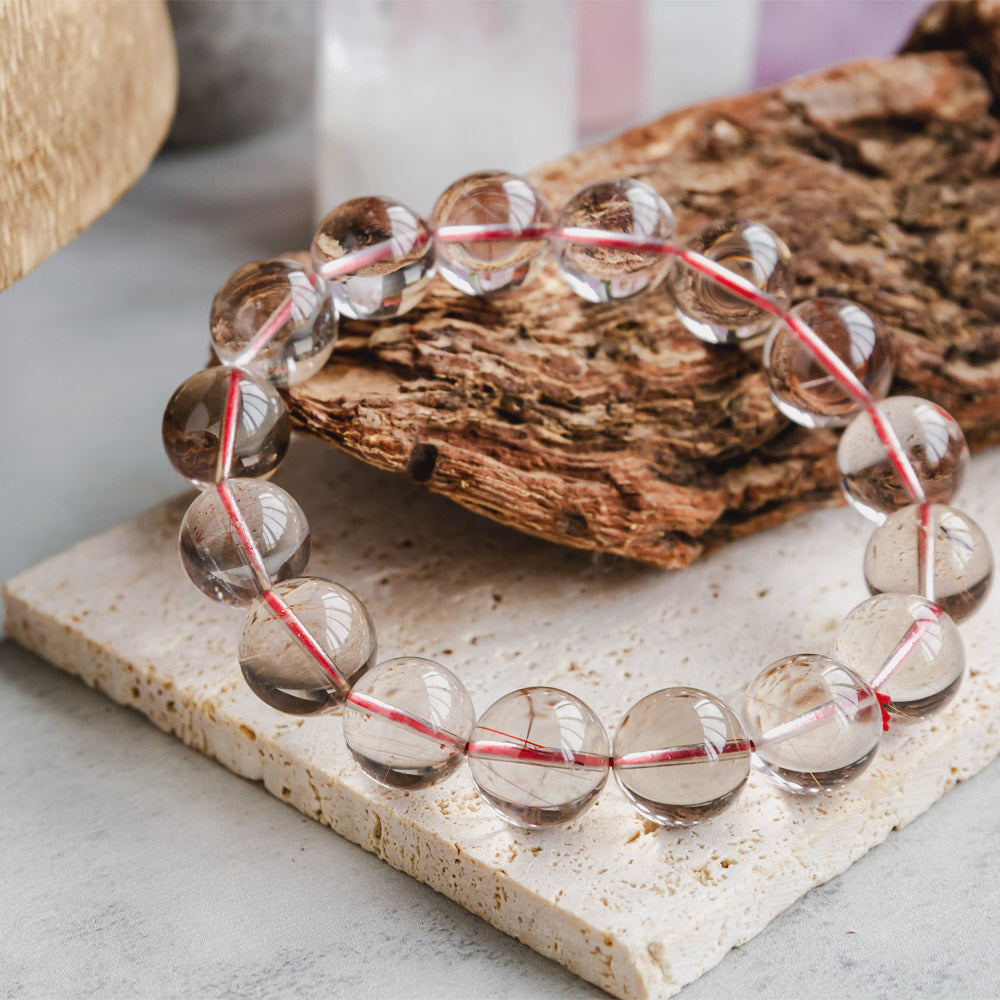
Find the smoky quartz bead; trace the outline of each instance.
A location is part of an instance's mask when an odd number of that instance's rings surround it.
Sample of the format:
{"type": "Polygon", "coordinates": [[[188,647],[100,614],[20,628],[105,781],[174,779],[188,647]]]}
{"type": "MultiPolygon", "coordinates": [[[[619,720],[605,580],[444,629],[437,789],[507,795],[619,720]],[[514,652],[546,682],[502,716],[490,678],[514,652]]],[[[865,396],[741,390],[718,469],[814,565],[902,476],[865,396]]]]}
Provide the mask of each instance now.
{"type": "Polygon", "coordinates": [[[510,825],[527,828],[539,828],[565,823],[580,815],[591,804],[605,784],[609,769],[609,739],[597,715],[577,697],[556,688],[534,687],[511,692],[490,706],[477,721],[469,746],[469,763],[472,777],[485,801],[510,825]]]}
{"type": "MultiPolygon", "coordinates": [[[[893,396],[877,404],[880,414],[893,430],[924,492],[924,500],[929,503],[949,503],[958,491],[970,455],[963,432],[957,422],[941,407],[923,398],[907,396],[893,396]]],[[[914,502],[895,467],[867,411],[857,415],[845,430],[838,445],[837,458],[842,488],[847,499],[858,511],[880,523],[888,513],[914,502]]]]}
{"type": "MultiPolygon", "coordinates": [[[[772,401],[785,416],[805,427],[836,426],[846,423],[862,406],[820,363],[813,352],[782,322],[776,322],[765,347],[763,363],[768,379],[772,401]]],[[[822,297],[795,305],[790,312],[806,324],[816,336],[854,376],[875,401],[884,398],[889,390],[893,373],[893,352],[891,342],[877,318],[857,303],[842,298],[822,297]]]]}
{"type": "Polygon", "coordinates": [[[457,676],[445,667],[429,659],[408,656],[385,661],[362,677],[350,694],[343,719],[344,739],[355,761],[370,778],[387,787],[413,789],[429,786],[449,776],[465,758],[467,744],[475,723],[475,712],[470,696],[457,676]]]}
{"type": "Polygon", "coordinates": [[[655,247],[676,240],[676,226],[671,208],[656,191],[644,183],[629,178],[595,183],[584,188],[572,197],[559,214],[552,242],[553,252],[562,276],[575,293],[590,302],[607,302],[630,297],[658,284],[670,268],[670,257],[657,252],[655,247]]]}
{"type": "Polygon", "coordinates": [[[382,320],[405,313],[423,297],[434,274],[434,249],[427,223],[407,206],[387,198],[371,196],[353,199],[336,208],[322,220],[315,234],[311,249],[313,267],[327,282],[338,313],[356,320],[382,320]]]}
{"type": "Polygon", "coordinates": [[[280,387],[295,385],[307,380],[324,365],[332,352],[337,334],[337,320],[324,280],[292,256],[251,262],[237,269],[221,286],[213,301],[210,317],[210,330],[215,353],[224,364],[243,367],[258,377],[280,387]]]}
{"type": "MultiPolygon", "coordinates": [[[[251,689],[260,699],[280,712],[305,716],[331,711],[341,706],[346,696],[345,687],[326,670],[319,659],[299,640],[273,605],[262,596],[251,603],[240,637],[239,658],[244,678],[251,689]]],[[[274,585],[273,592],[315,643],[325,660],[334,666],[347,685],[354,683],[375,664],[377,649],[375,629],[367,610],[359,598],[346,587],[323,578],[293,578],[274,585]]]]}
{"type": "Polygon", "coordinates": [[[553,224],[553,213],[542,193],[522,177],[499,171],[484,171],[459,179],[439,197],[432,215],[438,272],[454,287],[469,295],[488,295],[516,288],[524,282],[547,247],[547,235],[553,224]],[[491,231],[502,235],[488,238],[491,231]],[[467,233],[466,241],[458,238],[467,233]]]}
{"type": "MultiPolygon", "coordinates": [[[[790,253],[784,242],[768,226],[742,219],[732,219],[707,225],[687,242],[687,248],[741,277],[766,294],[782,308],[789,304],[791,289],[790,253]]],[[[677,317],[689,332],[707,342],[717,344],[733,343],[767,331],[775,321],[774,316],[723,287],[711,278],[688,266],[674,268],[670,284],[677,317]]]]}
{"type": "Polygon", "coordinates": [[[936,504],[908,506],[892,513],[871,535],[864,557],[864,574],[871,594],[886,593],[919,594],[940,606],[956,623],[965,620],[982,606],[991,588],[994,569],[992,550],[984,531],[970,516],[954,508],[936,504]]]}
{"type": "Polygon", "coordinates": [[[624,793],[643,815],[659,824],[670,826],[690,826],[707,820],[726,810],[737,798],[748,777],[750,766],[750,745],[741,721],[729,706],[715,696],[695,688],[677,687],[658,691],[642,699],[628,711],[615,733],[612,755],[615,778],[624,793]]]}
{"type": "Polygon", "coordinates": [[[162,439],[167,456],[176,470],[196,487],[203,489],[224,478],[262,478],[272,474],[285,456],[290,440],[290,423],[282,398],[269,383],[259,381],[241,370],[213,367],[192,375],[172,395],[165,409],[162,424],[162,439]],[[228,402],[234,381],[237,404],[232,453],[227,467],[221,453],[228,402]]]}
{"type": "Polygon", "coordinates": [[[852,669],[890,699],[888,710],[901,721],[922,720],[940,711],[953,699],[963,681],[965,662],[964,646],[958,629],[950,616],[931,601],[913,594],[884,593],[871,597],[852,610],[838,627],[833,650],[836,659],[852,669]]]}
{"type": "Polygon", "coordinates": [[[192,502],[182,521],[179,540],[181,561],[191,581],[207,596],[222,603],[246,605],[265,589],[283,580],[300,575],[308,561],[310,546],[309,528],[301,508],[285,490],[273,483],[254,479],[237,479],[226,481],[206,490],[192,502]]]}
{"type": "Polygon", "coordinates": [[[760,673],[746,690],[744,717],[749,735],[755,745],[754,762],[758,769],[782,789],[799,793],[820,793],[856,779],[875,758],[883,729],[881,709],[873,689],[854,671],[830,658],[819,654],[800,654],[777,660],[760,673]]]}

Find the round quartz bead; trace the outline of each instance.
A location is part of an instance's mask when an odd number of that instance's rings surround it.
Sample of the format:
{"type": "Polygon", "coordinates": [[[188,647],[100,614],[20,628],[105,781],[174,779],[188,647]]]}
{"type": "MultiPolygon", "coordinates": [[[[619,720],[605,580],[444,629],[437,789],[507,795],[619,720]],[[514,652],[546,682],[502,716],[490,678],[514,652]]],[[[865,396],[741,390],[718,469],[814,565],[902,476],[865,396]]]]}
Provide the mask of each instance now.
{"type": "MultiPolygon", "coordinates": [[[[895,396],[884,400],[878,407],[883,417],[892,427],[924,491],[927,503],[949,503],[959,489],[969,455],[965,437],[959,425],[944,409],[925,399],[909,396],[895,396]]],[[[837,456],[842,488],[849,502],[861,513],[880,523],[887,513],[913,502],[891,462],[868,414],[860,413],[846,428],[839,442],[837,456]]]]}
{"type": "Polygon", "coordinates": [[[929,717],[947,705],[957,692],[963,679],[965,662],[964,647],[957,627],[949,616],[933,603],[916,595],[881,594],[868,599],[851,611],[839,627],[834,643],[834,656],[891,699],[888,710],[902,720],[917,720],[929,717]]]}
{"type": "Polygon", "coordinates": [[[743,725],[731,708],[713,695],[694,688],[678,687],[658,691],[642,699],[628,711],[615,734],[612,753],[614,773],[618,784],[640,812],[657,823],[669,826],[695,825],[724,811],[738,796],[747,779],[750,767],[750,748],[743,725]]]}
{"type": "MultiPolygon", "coordinates": [[[[861,407],[819,363],[810,349],[798,339],[783,322],[775,325],[765,347],[764,365],[769,381],[771,397],[777,408],[790,419],[806,427],[837,426],[847,422],[861,407]]],[[[823,297],[798,304],[790,311],[808,325],[817,336],[855,376],[875,400],[882,399],[888,393],[893,373],[893,354],[891,342],[877,318],[856,303],[841,298],[823,297]]]]}
{"type": "MultiPolygon", "coordinates": [[[[305,716],[330,711],[342,705],[346,696],[342,688],[295,637],[276,611],[261,596],[251,603],[239,640],[239,660],[246,683],[260,699],[280,712],[305,716]]],[[[341,585],[319,578],[295,578],[275,585],[273,589],[348,684],[352,684],[375,664],[377,648],[375,629],[365,606],[355,594],[341,585]]]]}
{"type": "Polygon", "coordinates": [[[322,220],[314,237],[311,250],[313,266],[325,278],[339,313],[358,320],[378,320],[402,314],[418,303],[425,293],[434,273],[434,248],[426,222],[406,206],[390,199],[372,196],[353,199],[336,208],[322,220]]]}
{"type": "MultiPolygon", "coordinates": [[[[790,302],[791,284],[790,254],[786,245],[771,229],[759,223],[738,219],[709,224],[688,241],[688,248],[744,278],[784,307],[790,302]]],[[[773,316],[727,290],[713,280],[684,265],[673,272],[672,291],[677,317],[690,332],[704,341],[717,344],[732,343],[766,331],[775,321],[773,316]]]]}
{"type": "Polygon", "coordinates": [[[239,370],[216,367],[198,372],[186,380],[172,395],[165,409],[162,424],[162,439],[167,456],[176,470],[192,484],[203,489],[220,479],[241,477],[258,478],[270,475],[282,461],[290,441],[290,424],[282,398],[270,384],[259,381],[239,370]],[[239,405],[231,460],[227,469],[220,469],[220,449],[232,379],[238,381],[239,405]]]}
{"type": "Polygon", "coordinates": [[[268,585],[300,575],[309,559],[310,533],[305,517],[295,500],[282,488],[272,483],[254,479],[235,479],[206,490],[192,502],[183,519],[180,532],[180,552],[182,564],[193,583],[207,596],[217,601],[235,605],[246,605],[268,585]],[[231,500],[232,518],[223,500],[226,493],[231,500]],[[256,552],[259,564],[247,550],[244,539],[256,552]]]}
{"type": "Polygon", "coordinates": [[[248,263],[233,272],[216,294],[210,314],[210,329],[215,353],[224,364],[238,366],[280,387],[298,384],[309,378],[325,364],[333,349],[337,333],[337,320],[323,280],[295,258],[288,257],[248,263]]]}
{"type": "MultiPolygon", "coordinates": [[[[629,244],[644,243],[673,243],[676,238],[675,220],[670,207],[654,189],[636,180],[620,179],[592,184],[577,192],[563,208],[557,220],[557,231],[567,229],[597,231],[598,236],[611,237],[610,245],[595,245],[558,237],[551,239],[559,270],[572,290],[589,302],[606,302],[626,298],[656,285],[670,269],[670,257],[629,244]],[[614,245],[613,237],[624,236],[620,245],[614,245]]],[[[585,239],[586,233],[577,233],[578,238],[585,239]]]]}
{"type": "Polygon", "coordinates": [[[505,172],[489,171],[470,175],[452,184],[439,198],[432,215],[438,270],[449,283],[468,295],[484,295],[515,288],[522,284],[547,246],[546,236],[553,223],[553,213],[542,194],[523,178],[505,172]],[[492,229],[501,228],[510,232],[509,238],[460,241],[448,238],[447,227],[492,229]]]}
{"type": "Polygon", "coordinates": [[[509,824],[525,828],[540,828],[568,822],[583,812],[604,786],[609,772],[608,737],[597,715],[579,699],[564,691],[547,687],[533,687],[512,692],[491,705],[478,720],[468,749],[471,775],[484,799],[509,824]]]}
{"type": "Polygon", "coordinates": [[[381,663],[356,683],[349,698],[343,720],[344,737],[351,754],[364,772],[378,783],[393,788],[421,788],[437,782],[451,774],[465,758],[466,746],[475,724],[475,711],[470,697],[461,681],[448,669],[433,661],[419,657],[402,657],[381,663]]]}
{"type": "Polygon", "coordinates": [[[881,707],[872,688],[850,668],[819,654],[799,654],[776,661],[759,674],[747,690],[744,716],[750,738],[755,744],[754,763],[766,776],[785,790],[802,793],[816,793],[846,783],[862,773],[875,756],[883,729],[881,707]]]}
{"type": "Polygon", "coordinates": [[[957,623],[978,611],[989,591],[993,575],[993,557],[989,542],[984,532],[972,518],[955,508],[935,504],[931,505],[912,505],[890,514],[871,536],[864,557],[865,578],[871,594],[888,593],[919,594],[935,602],[957,623]]]}

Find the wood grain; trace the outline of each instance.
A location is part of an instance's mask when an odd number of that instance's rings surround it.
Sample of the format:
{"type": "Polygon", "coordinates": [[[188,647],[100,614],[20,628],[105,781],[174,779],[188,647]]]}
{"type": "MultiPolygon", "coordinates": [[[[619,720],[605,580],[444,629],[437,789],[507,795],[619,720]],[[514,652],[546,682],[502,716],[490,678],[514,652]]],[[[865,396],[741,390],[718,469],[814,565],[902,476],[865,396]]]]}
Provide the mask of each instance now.
{"type": "Polygon", "coordinates": [[[173,113],[177,88],[176,58],[166,4],[160,0],[133,0],[127,3],[98,0],[0,0],[0,289],[8,286],[89,225],[140,177],[164,139],[173,113]]]}

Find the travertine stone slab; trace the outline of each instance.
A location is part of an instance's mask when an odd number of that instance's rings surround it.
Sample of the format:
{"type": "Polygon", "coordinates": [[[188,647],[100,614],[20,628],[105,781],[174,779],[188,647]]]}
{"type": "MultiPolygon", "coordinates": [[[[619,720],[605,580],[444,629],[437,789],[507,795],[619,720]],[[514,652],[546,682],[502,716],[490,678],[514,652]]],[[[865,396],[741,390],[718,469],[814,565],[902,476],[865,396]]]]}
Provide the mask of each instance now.
{"type": "MultiPolygon", "coordinates": [[[[257,702],[242,684],[235,658],[240,613],[211,605],[186,583],[175,554],[175,534],[188,497],[162,505],[21,575],[6,586],[7,630],[14,638],[246,777],[261,781],[275,794],[619,997],[667,997],[754,934],[807,889],[836,875],[1000,751],[1000,671],[989,631],[998,624],[998,599],[963,628],[971,671],[957,702],[936,723],[890,733],[878,762],[855,787],[815,805],[779,796],[754,775],[740,804],[726,816],[689,832],[657,829],[633,812],[612,786],[581,819],[562,829],[533,834],[509,830],[478,800],[466,771],[427,793],[389,793],[371,786],[349,762],[336,717],[303,721],[281,716],[257,702]]],[[[868,526],[847,510],[818,512],[731,547],[678,574],[555,547],[514,533],[314,443],[302,441],[279,477],[303,504],[315,532],[311,572],[344,581],[367,602],[379,627],[382,657],[413,653],[439,658],[466,679],[479,710],[511,688],[531,683],[557,684],[585,698],[612,729],[633,701],[659,687],[682,682],[705,687],[737,702],[755,671],[781,654],[828,649],[837,620],[865,595],[860,567],[868,526]]],[[[987,500],[1000,481],[1000,452],[989,452],[975,461],[961,504],[995,539],[1000,538],[1000,511],[987,500]]]]}

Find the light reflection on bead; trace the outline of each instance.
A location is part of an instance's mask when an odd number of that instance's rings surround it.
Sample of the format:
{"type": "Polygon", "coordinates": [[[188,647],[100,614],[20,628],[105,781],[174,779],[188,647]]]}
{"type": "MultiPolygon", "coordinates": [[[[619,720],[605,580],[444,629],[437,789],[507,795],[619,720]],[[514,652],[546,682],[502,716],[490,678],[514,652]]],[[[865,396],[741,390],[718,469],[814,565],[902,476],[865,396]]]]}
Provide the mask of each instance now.
{"type": "MultiPolygon", "coordinates": [[[[879,403],[879,409],[895,432],[924,491],[927,503],[949,503],[959,489],[969,457],[968,447],[960,426],[944,409],[925,399],[909,396],[893,396],[879,403]]],[[[903,485],[867,413],[860,413],[846,428],[838,444],[837,459],[843,493],[856,509],[870,519],[881,522],[886,514],[914,502],[903,485]]]]}
{"type": "Polygon", "coordinates": [[[628,711],[615,734],[612,753],[614,773],[619,786],[641,814],[664,826],[687,826],[697,824],[720,814],[735,801],[749,776],[750,750],[743,724],[729,706],[711,694],[694,688],[678,687],[658,691],[642,699],[628,711]]]}
{"type": "Polygon", "coordinates": [[[855,672],[828,657],[817,654],[797,654],[771,663],[751,684],[746,693],[744,717],[750,738],[755,742],[754,765],[783,790],[801,793],[819,793],[851,781],[863,772],[874,759],[883,730],[881,708],[871,687],[855,672]]]}
{"type": "Polygon", "coordinates": [[[417,304],[424,295],[434,274],[434,248],[426,222],[407,206],[387,198],[370,196],[351,200],[336,208],[321,221],[312,242],[311,253],[314,269],[326,278],[330,293],[339,313],[357,320],[379,320],[403,314],[417,304]]]}
{"type": "Polygon", "coordinates": [[[836,659],[852,669],[890,698],[889,711],[902,721],[926,719],[943,708],[955,697],[963,678],[965,662],[964,646],[958,629],[950,617],[930,601],[915,595],[886,593],[871,597],[852,610],[838,628],[833,649],[836,659]]]}
{"type": "MultiPolygon", "coordinates": [[[[262,701],[283,713],[306,716],[331,711],[342,705],[345,697],[342,689],[295,638],[266,600],[259,597],[251,603],[239,640],[239,660],[246,683],[262,701]]],[[[355,594],[342,585],[318,578],[294,578],[275,585],[273,590],[280,597],[349,684],[353,683],[375,663],[377,647],[374,626],[365,606],[355,594]]]]}
{"type": "Polygon", "coordinates": [[[473,732],[469,749],[469,764],[472,777],[485,801],[510,825],[527,828],[540,828],[568,822],[585,811],[606,783],[609,767],[607,734],[595,713],[576,696],[555,688],[533,687],[512,692],[493,703],[480,717],[473,732]]]}
{"type": "Polygon", "coordinates": [[[210,326],[214,352],[224,364],[241,366],[260,378],[281,387],[299,384],[309,378],[324,365],[333,350],[337,333],[337,320],[323,280],[295,259],[288,257],[251,262],[237,269],[221,286],[212,304],[210,326]],[[270,321],[278,325],[272,337],[250,357],[243,356],[270,321]]]}
{"type": "MultiPolygon", "coordinates": [[[[351,752],[367,774],[390,787],[417,788],[444,778],[470,749],[473,777],[488,803],[509,823],[530,828],[562,823],[582,813],[604,785],[609,767],[606,732],[580,699],[551,688],[516,691],[491,706],[474,729],[471,700],[454,674],[434,662],[407,656],[373,669],[376,642],[368,613],[353,594],[328,581],[296,579],[276,585],[253,603],[241,642],[241,664],[250,687],[273,707],[295,714],[317,714],[342,704],[355,681],[344,732],[351,752]],[[345,675],[334,683],[307,652],[311,642],[345,675]],[[340,618],[317,589],[338,593],[340,618]],[[297,633],[286,628],[290,608],[302,620],[297,633]],[[276,594],[288,606],[275,613],[276,594]]],[[[992,555],[976,524],[956,510],[926,506],[895,510],[871,539],[865,572],[876,597],[853,611],[837,636],[837,653],[848,665],[808,653],[769,666],[751,686],[746,705],[759,766],[785,789],[807,792],[831,788],[860,774],[875,755],[881,728],[875,693],[851,667],[854,663],[893,698],[889,710],[914,718],[925,717],[951,700],[961,679],[964,654],[952,620],[922,597],[878,593],[894,575],[923,588],[961,618],[980,605],[992,580],[992,555]]],[[[655,693],[632,707],[616,734],[614,764],[620,787],[646,816],[669,826],[694,824],[725,809],[744,786],[750,742],[730,708],[704,691],[680,688],[655,693]]],[[[181,532],[181,557],[194,583],[216,600],[240,603],[306,565],[309,529],[291,497],[266,483],[233,479],[208,490],[188,511],[181,532]],[[219,497],[231,492],[239,517],[219,497]]],[[[299,260],[257,261],[219,298],[217,353],[285,385],[306,379],[329,355],[335,330],[315,317],[333,318],[321,278],[299,260]],[[245,322],[237,315],[244,305],[258,314],[245,322]]],[[[420,218],[398,203],[372,197],[348,203],[324,219],[313,245],[314,260],[333,279],[332,298],[353,318],[382,319],[403,313],[422,296],[433,272],[432,238],[420,218]]],[[[624,179],[592,186],[576,196],[578,218],[563,213],[554,242],[565,277],[577,292],[594,303],[624,298],[654,285],[671,266],[651,245],[674,240],[671,209],[649,187],[624,179]],[[601,233],[591,247],[569,234],[601,233]]],[[[499,237],[478,241],[456,232],[439,255],[448,281],[472,295],[519,286],[541,248],[552,216],[539,193],[522,179],[492,172],[463,178],[444,193],[434,214],[437,227],[506,226],[499,237]]],[[[806,427],[838,423],[858,407],[786,329],[770,338],[764,356],[776,406],[806,427]]],[[[886,403],[886,414],[898,407],[905,420],[893,424],[931,500],[950,498],[960,481],[968,451],[954,421],[927,401],[902,398],[886,403]],[[910,439],[907,418],[919,425],[920,440],[910,439]]],[[[821,299],[795,309],[877,400],[891,379],[890,349],[872,316],[847,300],[821,299]]],[[[196,385],[209,402],[175,393],[163,424],[171,461],[199,487],[212,483],[221,419],[217,385],[228,375],[218,371],[196,385]],[[201,434],[203,441],[184,442],[183,434],[201,434]]],[[[755,283],[783,307],[790,282],[787,247],[763,225],[739,222],[703,233],[692,248],[755,283]]],[[[772,318],[686,268],[674,288],[679,317],[692,332],[713,343],[733,342],[765,330],[772,318]],[[700,285],[690,303],[682,277],[700,285]]],[[[273,391],[245,378],[242,410],[263,398],[258,422],[239,420],[231,473],[269,475],[287,444],[287,416],[273,414],[273,391]]],[[[842,441],[844,482],[853,503],[880,519],[908,499],[884,453],[866,465],[854,423],[842,441]]]]}
{"type": "Polygon", "coordinates": [[[436,234],[436,259],[439,272],[454,287],[468,295],[487,295],[516,288],[523,283],[547,246],[545,231],[553,225],[553,213],[541,192],[522,177],[499,171],[485,171],[464,177],[453,184],[440,196],[432,214],[432,225],[436,234]],[[511,238],[457,242],[443,238],[442,227],[497,227],[510,230],[511,238]],[[531,237],[531,231],[541,232],[531,237]]]}
{"type": "MultiPolygon", "coordinates": [[[[189,507],[182,522],[179,541],[181,561],[191,581],[207,596],[222,603],[246,605],[264,589],[216,487],[204,491],[189,507]]],[[[273,483],[254,479],[234,479],[225,483],[272,584],[299,575],[307,564],[310,546],[309,528],[301,508],[285,490],[273,483]]]]}
{"type": "MultiPolygon", "coordinates": [[[[214,367],[198,372],[186,380],[172,395],[165,409],[162,424],[162,439],[167,456],[176,470],[196,487],[203,489],[216,482],[232,370],[222,367],[214,367]]],[[[270,384],[258,381],[244,372],[239,372],[239,409],[231,461],[228,470],[223,470],[226,478],[261,478],[274,473],[286,453],[290,438],[290,424],[282,398],[270,384]]]]}
{"type": "MultiPolygon", "coordinates": [[[[790,253],[784,242],[768,226],[742,219],[730,220],[709,224],[687,242],[687,247],[742,277],[769,295],[783,308],[790,301],[791,285],[790,253]]],[[[690,332],[704,341],[717,344],[732,343],[768,330],[775,321],[774,317],[690,268],[684,266],[674,269],[670,284],[677,317],[690,332]]]]}
{"type": "MultiPolygon", "coordinates": [[[[569,228],[620,234],[643,241],[673,243],[676,238],[676,226],[671,208],[654,189],[637,180],[621,179],[589,185],[575,194],[558,215],[556,230],[569,228]]],[[[590,302],[605,302],[627,298],[656,285],[670,269],[671,262],[669,257],[635,248],[591,245],[554,237],[552,241],[553,252],[563,277],[575,293],[590,302]]]]}
{"type": "MultiPolygon", "coordinates": [[[[812,352],[780,321],[774,327],[765,347],[763,362],[768,378],[772,400],[780,412],[805,427],[838,426],[847,422],[861,407],[819,363],[812,352]]],[[[874,399],[884,399],[891,385],[893,370],[893,354],[891,342],[877,318],[859,305],[846,299],[823,297],[797,304],[791,311],[808,325],[822,342],[849,368],[874,399]]]]}
{"type": "Polygon", "coordinates": [[[977,523],[965,513],[948,506],[933,504],[924,509],[919,505],[912,505],[890,514],[871,536],[864,556],[864,575],[871,593],[917,593],[932,600],[948,613],[955,622],[961,622],[979,609],[989,593],[993,577],[993,557],[988,539],[977,523]],[[931,583],[932,593],[925,592],[925,581],[931,583]],[[933,575],[924,570],[931,566],[933,575]]]}
{"type": "Polygon", "coordinates": [[[344,737],[349,750],[360,768],[375,781],[388,787],[414,789],[429,786],[449,776],[465,758],[466,746],[475,724],[475,711],[470,697],[458,677],[444,666],[425,658],[409,656],[385,661],[370,671],[353,687],[343,718],[344,737]]]}

